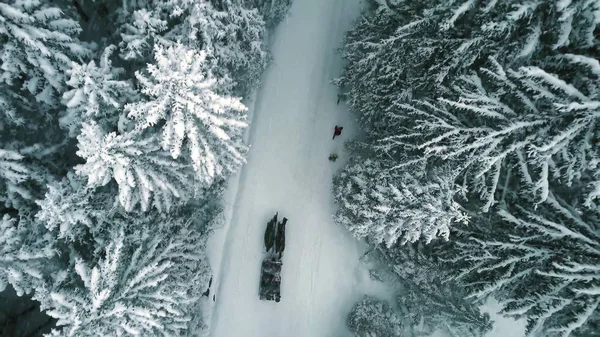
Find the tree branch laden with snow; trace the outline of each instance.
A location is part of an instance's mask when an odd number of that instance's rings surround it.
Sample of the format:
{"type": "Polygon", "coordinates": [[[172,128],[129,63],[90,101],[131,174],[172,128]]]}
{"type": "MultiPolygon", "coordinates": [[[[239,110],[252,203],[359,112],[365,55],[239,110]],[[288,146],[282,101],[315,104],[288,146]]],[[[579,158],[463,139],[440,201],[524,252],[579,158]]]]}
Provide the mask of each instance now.
{"type": "Polygon", "coordinates": [[[39,0],[19,1],[0,2],[0,81],[32,95],[38,101],[54,107],[65,86],[65,74],[71,67],[73,61],[81,61],[92,53],[78,41],[76,37],[82,29],[76,21],[64,17],[63,13],[60,8],[48,5],[39,0]]]}
{"type": "Polygon", "coordinates": [[[335,217],[336,221],[345,226],[358,238],[368,237],[377,243],[384,243],[389,247],[398,241],[402,244],[422,239],[429,242],[438,237],[447,239],[453,225],[466,224],[468,219],[454,198],[457,191],[454,184],[455,174],[444,168],[439,169],[429,176],[418,173],[419,169],[411,172],[391,171],[380,163],[373,160],[356,159],[342,172],[334,178],[334,195],[337,203],[340,207],[335,217]]]}
{"type": "Polygon", "coordinates": [[[79,150],[77,154],[87,162],[75,167],[77,174],[88,178],[88,186],[95,187],[104,186],[114,179],[119,187],[119,200],[125,211],[131,211],[139,203],[143,211],[148,210],[151,205],[160,211],[169,211],[175,203],[179,203],[188,199],[193,193],[195,186],[192,175],[185,165],[172,160],[168,154],[161,150],[157,140],[153,137],[144,140],[136,131],[119,136],[113,132],[106,134],[97,123],[84,123],[79,138],[79,150]]]}
{"type": "Polygon", "coordinates": [[[464,231],[460,238],[454,243],[455,247],[448,251],[448,261],[455,263],[458,279],[466,285],[474,298],[484,298],[493,295],[503,304],[503,314],[516,317],[526,317],[528,321],[527,330],[529,336],[568,337],[589,336],[600,321],[600,313],[598,291],[600,284],[600,237],[597,224],[600,217],[595,211],[585,209],[580,213],[551,193],[546,202],[535,205],[521,201],[508,204],[492,216],[489,223],[483,218],[478,218],[479,226],[464,231]]]}
{"type": "Polygon", "coordinates": [[[47,313],[57,319],[57,325],[63,327],[54,335],[71,336],[135,336],[139,335],[156,336],[191,336],[198,332],[189,328],[198,326],[201,321],[198,310],[198,301],[208,282],[208,266],[204,252],[204,238],[185,223],[169,223],[162,220],[158,223],[154,220],[149,219],[153,225],[138,224],[142,229],[128,236],[122,231],[112,233],[113,240],[108,244],[104,257],[96,263],[90,263],[81,258],[77,258],[73,267],[78,279],[76,288],[66,283],[51,294],[53,308],[47,313]]]}
{"type": "Polygon", "coordinates": [[[138,129],[143,130],[156,126],[162,128],[162,147],[170,152],[172,157],[176,159],[181,155],[185,139],[192,165],[200,180],[208,184],[218,178],[234,171],[245,161],[244,156],[246,148],[242,140],[242,133],[246,126],[244,110],[246,109],[237,98],[218,94],[220,82],[204,69],[207,55],[204,51],[198,52],[189,49],[178,43],[176,46],[167,48],[156,46],[155,51],[156,64],[148,64],[148,77],[140,72],[135,74],[142,87],[142,92],[149,98],[144,101],[126,106],[129,117],[136,121],[138,129]]]}
{"type": "MultiPolygon", "coordinates": [[[[557,76],[536,67],[523,67],[516,71],[504,69],[492,58],[488,68],[483,68],[477,73],[462,77],[462,81],[453,87],[458,99],[439,98],[437,102],[419,101],[409,104],[398,104],[395,123],[414,131],[409,134],[401,134],[382,139],[377,148],[385,153],[416,151],[418,160],[428,160],[434,158],[453,162],[464,169],[471,191],[478,193],[485,203],[482,208],[485,212],[494,204],[501,174],[506,168],[523,161],[533,176],[531,183],[524,180],[527,189],[542,202],[548,197],[548,187],[551,181],[570,186],[577,181],[590,179],[598,164],[598,149],[592,142],[598,130],[600,100],[594,96],[590,97],[557,76]]],[[[412,162],[408,160],[402,167],[412,162]]]]}
{"type": "Polygon", "coordinates": [[[124,68],[114,68],[110,60],[111,54],[117,49],[113,44],[104,49],[97,66],[93,60],[86,64],[81,65],[74,63],[72,69],[67,72],[70,77],[66,83],[71,89],[64,93],[62,99],[67,108],[60,120],[61,127],[68,129],[71,137],[76,137],[79,133],[81,125],[84,121],[98,120],[104,118],[109,119],[111,125],[118,124],[118,117],[125,103],[134,100],[137,94],[130,81],[119,80],[120,75],[124,72],[124,68]]]}
{"type": "Polygon", "coordinates": [[[18,296],[22,296],[33,292],[44,284],[51,263],[57,252],[54,246],[54,242],[50,234],[46,232],[40,224],[29,220],[24,215],[18,219],[5,214],[0,220],[0,293],[10,284],[15,290],[18,296]]]}

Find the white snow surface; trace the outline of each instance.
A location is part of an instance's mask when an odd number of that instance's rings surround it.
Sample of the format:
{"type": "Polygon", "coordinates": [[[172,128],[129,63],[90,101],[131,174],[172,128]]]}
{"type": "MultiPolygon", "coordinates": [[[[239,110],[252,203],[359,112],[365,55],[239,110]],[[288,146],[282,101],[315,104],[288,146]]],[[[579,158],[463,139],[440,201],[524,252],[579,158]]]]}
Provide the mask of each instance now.
{"type": "Polygon", "coordinates": [[[348,156],[342,144],[357,131],[353,119],[343,103],[336,105],[338,90],[329,82],[341,72],[342,60],[334,51],[340,46],[344,35],[360,12],[360,0],[294,0],[289,16],[274,32],[271,45],[274,61],[263,77],[263,85],[250,107],[252,120],[248,140],[251,145],[246,164],[239,175],[232,178],[226,194],[225,224],[209,239],[208,254],[215,274],[210,296],[217,295],[211,322],[212,337],[350,337],[345,318],[356,302],[366,293],[383,298],[392,298],[383,286],[369,279],[367,268],[358,261],[366,248],[344,228],[334,223],[332,217],[335,210],[331,192],[333,172],[342,168],[348,156]],[[263,237],[267,221],[276,213],[289,219],[286,228],[286,244],[283,260],[281,292],[281,302],[261,301],[258,296],[260,268],[263,257],[263,237]],[[335,124],[344,126],[342,136],[332,140],[335,124]],[[330,162],[327,157],[334,151],[340,155],[336,163],[330,162]]]}

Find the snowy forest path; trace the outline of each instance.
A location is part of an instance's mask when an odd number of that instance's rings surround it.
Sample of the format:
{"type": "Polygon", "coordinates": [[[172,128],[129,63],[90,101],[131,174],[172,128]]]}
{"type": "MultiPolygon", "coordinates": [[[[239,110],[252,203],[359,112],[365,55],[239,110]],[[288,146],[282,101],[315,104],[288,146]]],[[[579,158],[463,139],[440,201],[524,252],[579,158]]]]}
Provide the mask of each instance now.
{"type": "Polygon", "coordinates": [[[231,214],[225,225],[209,244],[209,254],[215,270],[214,290],[217,302],[210,324],[212,337],[334,337],[349,336],[344,320],[351,307],[365,291],[361,290],[369,282],[367,270],[358,261],[364,247],[345,230],[333,222],[332,214],[335,210],[331,194],[331,180],[334,172],[342,167],[347,157],[342,145],[355,131],[351,116],[343,104],[337,105],[337,90],[329,81],[340,73],[342,67],[341,58],[334,52],[360,11],[360,0],[295,0],[289,15],[274,32],[271,49],[275,60],[263,77],[263,84],[256,97],[249,139],[251,146],[247,163],[241,170],[238,189],[231,192],[231,214]],[[281,302],[261,301],[258,296],[260,267],[263,256],[263,236],[266,224],[276,211],[289,219],[286,229],[286,246],[283,258],[281,302]],[[335,124],[344,125],[344,134],[332,141],[331,136],[335,124]],[[334,164],[327,159],[331,152],[337,152],[341,158],[334,164]]]}

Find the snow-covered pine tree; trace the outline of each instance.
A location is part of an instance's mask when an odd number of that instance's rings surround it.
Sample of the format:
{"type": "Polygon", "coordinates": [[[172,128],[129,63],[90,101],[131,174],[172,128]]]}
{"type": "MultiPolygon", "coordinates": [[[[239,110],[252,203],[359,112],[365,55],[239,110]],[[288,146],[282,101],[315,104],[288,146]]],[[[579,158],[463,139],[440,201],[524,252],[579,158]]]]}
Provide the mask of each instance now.
{"type": "Polygon", "coordinates": [[[122,18],[123,24],[119,26],[121,33],[121,40],[119,44],[121,53],[120,56],[125,60],[135,60],[141,63],[152,61],[152,54],[154,45],[158,44],[169,45],[171,41],[162,37],[167,28],[168,23],[160,14],[160,8],[157,3],[154,8],[142,8],[135,10],[129,8],[132,12],[131,16],[127,15],[128,11],[127,2],[124,2],[125,11],[123,11],[124,17],[122,18]]]}
{"type": "Polygon", "coordinates": [[[18,208],[21,204],[20,200],[25,199],[32,199],[31,193],[27,189],[23,187],[23,183],[29,179],[30,169],[21,160],[25,157],[15,151],[0,149],[0,201],[5,207],[18,208]]]}
{"type": "MultiPolygon", "coordinates": [[[[3,144],[1,140],[4,136],[9,139],[13,132],[20,131],[19,129],[13,129],[2,136],[0,131],[0,211],[3,207],[14,209],[25,214],[31,214],[35,208],[35,200],[43,196],[45,185],[54,179],[54,174],[63,168],[60,162],[55,162],[61,155],[59,150],[62,144],[51,144],[42,145],[41,143],[29,144],[16,140],[3,144]]],[[[27,132],[23,131],[21,136],[29,136],[27,132]]],[[[0,126],[2,119],[0,117],[0,126]]]]}
{"type": "Polygon", "coordinates": [[[334,179],[334,196],[339,207],[335,220],[346,227],[358,238],[367,237],[376,243],[385,243],[389,248],[398,241],[402,244],[422,239],[428,243],[438,236],[447,240],[452,226],[456,223],[466,224],[468,219],[454,199],[457,190],[454,181],[457,173],[445,167],[431,169],[428,175],[423,165],[410,171],[394,170],[391,162],[378,158],[372,159],[357,157],[339,174],[334,179]]]}
{"type": "Polygon", "coordinates": [[[0,219],[0,292],[4,291],[7,285],[11,285],[15,290],[18,296],[31,293],[43,285],[53,265],[52,260],[56,257],[55,240],[44,228],[41,224],[33,220],[27,215],[22,215],[17,218],[4,213],[0,219]]]}
{"type": "Polygon", "coordinates": [[[402,320],[397,313],[388,303],[366,295],[360,302],[358,302],[349,315],[347,321],[348,326],[356,337],[397,337],[404,336],[402,333],[402,320]]]}
{"type": "Polygon", "coordinates": [[[380,123],[381,117],[394,109],[394,104],[414,98],[421,98],[430,94],[438,95],[447,92],[447,86],[469,69],[476,68],[489,57],[494,57],[503,65],[518,66],[528,62],[541,60],[545,64],[554,62],[545,57],[564,51],[592,56],[596,40],[593,33],[600,22],[600,5],[597,1],[491,0],[421,1],[399,0],[388,1],[370,0],[371,8],[346,36],[342,55],[348,62],[336,83],[346,92],[350,109],[359,113],[368,127],[380,123]]]}
{"type": "Polygon", "coordinates": [[[138,203],[143,211],[148,210],[151,205],[162,212],[169,212],[174,205],[188,200],[193,194],[197,186],[194,182],[194,174],[185,164],[175,161],[164,151],[160,147],[159,141],[153,136],[145,138],[135,131],[119,135],[115,132],[107,133],[95,122],[83,123],[81,135],[77,137],[79,141],[79,150],[77,154],[86,160],[85,164],[77,165],[75,169],[78,175],[87,177],[89,187],[95,187],[104,186],[114,179],[118,185],[119,191],[118,199],[125,210],[130,212],[138,203]]]}
{"type": "Polygon", "coordinates": [[[259,12],[263,17],[266,24],[268,28],[273,28],[282,21],[288,14],[290,8],[292,4],[292,0],[244,0],[244,4],[247,4],[247,6],[253,8],[257,8],[259,12]]]}
{"type": "Polygon", "coordinates": [[[64,171],[69,162],[64,136],[60,130],[56,118],[58,113],[60,98],[65,88],[65,73],[71,69],[72,64],[88,57],[92,52],[77,39],[80,29],[77,22],[66,17],[58,5],[37,0],[23,1],[8,0],[0,3],[0,169],[0,201],[4,206],[31,213],[35,199],[42,197],[44,186],[58,174],[64,171]]]}
{"type": "Polygon", "coordinates": [[[245,96],[259,84],[260,76],[265,69],[270,59],[265,39],[266,27],[263,17],[251,2],[224,0],[198,1],[176,0],[164,1],[147,0],[124,3],[124,10],[115,20],[123,23],[120,32],[122,39],[119,44],[122,49],[121,55],[124,59],[136,62],[136,67],[143,63],[151,62],[155,44],[165,48],[172,47],[179,41],[188,48],[206,51],[210,57],[204,68],[211,70],[214,76],[227,80],[227,90],[236,95],[245,96]],[[135,20],[130,22],[131,14],[135,20]]]}
{"type": "Polygon", "coordinates": [[[7,85],[8,92],[0,91],[0,97],[11,95],[32,95],[40,103],[55,107],[64,89],[66,72],[70,69],[73,61],[81,61],[90,56],[90,52],[76,37],[82,29],[77,22],[69,18],[64,17],[60,8],[46,2],[38,0],[32,0],[22,1],[10,0],[0,4],[0,81],[7,85]]]}
{"type": "Polygon", "coordinates": [[[267,60],[264,22],[256,10],[232,1],[219,2],[223,7],[217,10],[216,1],[154,0],[79,2],[92,21],[103,15],[121,20],[108,21],[118,34],[95,35],[85,15],[78,15],[71,1],[8,0],[0,4],[0,182],[0,291],[9,283],[21,293],[31,293],[43,310],[51,309],[66,327],[54,331],[55,335],[118,335],[119,330],[138,329],[142,335],[192,335],[204,327],[197,300],[206,287],[209,271],[203,252],[206,233],[184,222],[190,213],[169,206],[189,199],[196,187],[191,161],[200,158],[199,171],[210,195],[194,195],[193,207],[209,208],[202,216],[211,217],[226,175],[243,163],[242,131],[245,127],[243,108],[238,99],[227,96],[235,89],[255,86],[267,60]],[[128,81],[135,71],[156,60],[155,72],[147,72],[136,84],[147,90],[145,104],[154,99],[156,107],[170,99],[169,114],[154,121],[161,124],[132,131],[131,125],[149,123],[145,115],[134,121],[125,119],[123,104],[138,98],[128,81]],[[163,138],[197,146],[190,153],[175,160],[161,148],[160,135],[152,134],[165,125],[170,134],[163,138]],[[207,39],[183,46],[175,41],[189,42],[182,33],[189,26],[214,28],[207,39]],[[152,210],[144,213],[135,208],[138,203],[143,211],[151,206],[170,213],[176,220],[163,220],[152,210]],[[121,47],[117,52],[126,59],[110,64],[111,43],[121,47]],[[193,16],[189,7],[209,5],[204,16],[193,16]],[[93,55],[86,45],[109,46],[102,55],[93,55]],[[65,131],[78,136],[80,158],[74,156],[76,147],[65,131]],[[177,113],[184,111],[185,128],[181,131],[177,113]],[[160,44],[163,52],[156,59],[153,47],[160,44]],[[86,29],[79,42],[79,18],[86,29]],[[198,47],[212,53],[205,60],[198,47]],[[224,76],[214,76],[219,69],[224,76]]]}
{"type": "MultiPolygon", "coordinates": [[[[204,2],[190,2],[187,10],[182,16],[184,21],[179,30],[178,34],[173,34],[179,37],[183,35],[182,43],[205,51],[213,61],[210,69],[215,77],[231,80],[229,89],[234,95],[244,96],[256,88],[260,80],[260,76],[265,69],[270,59],[265,40],[266,32],[266,26],[261,14],[254,8],[244,6],[243,1],[221,0],[213,0],[204,2]]],[[[175,28],[170,34],[177,32],[175,28]]]]}
{"type": "Polygon", "coordinates": [[[422,100],[409,104],[401,103],[393,121],[401,132],[381,140],[376,147],[384,153],[397,156],[397,152],[406,153],[413,151],[417,156],[403,160],[397,167],[409,166],[416,161],[425,161],[438,158],[464,169],[463,189],[476,193],[484,202],[482,209],[486,212],[496,201],[496,192],[500,184],[509,185],[511,176],[507,171],[518,172],[512,167],[528,166],[532,182],[522,180],[525,189],[542,201],[547,199],[550,181],[568,186],[580,181],[593,181],[600,157],[594,139],[598,131],[599,90],[591,84],[581,90],[562,80],[557,76],[534,66],[522,67],[515,71],[503,68],[491,57],[487,67],[460,79],[452,88],[458,98],[438,98],[437,102],[422,100]]]}
{"type": "Polygon", "coordinates": [[[366,296],[351,313],[348,320],[351,330],[359,337],[382,336],[400,336],[423,337],[429,336],[435,331],[440,330],[453,337],[482,337],[493,328],[488,314],[481,314],[479,307],[474,301],[464,299],[466,293],[460,284],[453,281],[448,274],[448,270],[439,263],[437,256],[446,244],[417,242],[388,248],[378,245],[369,257],[378,262],[377,272],[380,277],[398,286],[395,296],[397,309],[393,309],[386,303],[366,296]]]}
{"type": "MultiPolygon", "coordinates": [[[[537,204],[518,198],[507,202],[488,216],[473,219],[478,225],[460,229],[460,235],[451,243],[452,248],[443,251],[444,259],[456,272],[455,278],[467,286],[472,298],[484,299],[494,295],[503,305],[503,314],[510,316],[527,318],[527,336],[568,337],[597,336],[600,322],[600,299],[598,295],[600,284],[600,235],[598,229],[599,214],[596,209],[584,208],[578,210],[551,192],[545,202],[537,204]]],[[[573,190],[566,195],[574,195],[573,190]]]]}
{"type": "Polygon", "coordinates": [[[448,272],[447,268],[442,265],[437,257],[440,251],[445,249],[446,244],[439,242],[428,244],[418,242],[379,250],[381,259],[398,280],[400,287],[396,296],[399,309],[398,316],[405,318],[405,331],[414,336],[429,336],[435,331],[440,329],[453,337],[482,337],[492,329],[492,323],[488,314],[482,314],[477,304],[472,300],[464,299],[467,294],[461,284],[453,281],[448,272]]]}
{"type": "Polygon", "coordinates": [[[194,336],[203,325],[198,304],[202,291],[207,288],[210,271],[204,252],[205,236],[188,221],[164,219],[149,215],[130,218],[120,225],[117,218],[111,229],[109,243],[102,258],[97,261],[89,261],[81,257],[75,258],[72,273],[72,280],[66,280],[50,294],[52,301],[48,315],[58,319],[57,325],[61,328],[54,331],[53,336],[132,336],[136,335],[153,336],[194,336]]]}
{"type": "Polygon", "coordinates": [[[109,192],[100,191],[88,186],[84,178],[77,176],[74,172],[70,172],[60,181],[51,183],[47,187],[44,199],[35,202],[40,206],[35,216],[56,238],[70,242],[82,242],[91,235],[93,238],[98,237],[105,228],[102,219],[108,217],[112,211],[114,203],[109,192]]]}
{"type": "MultiPolygon", "coordinates": [[[[211,38],[214,50],[214,56],[218,62],[215,69],[215,75],[219,76],[218,70],[222,68],[229,69],[229,75],[235,82],[233,93],[240,96],[246,96],[259,86],[261,76],[270,61],[270,55],[267,49],[266,32],[266,24],[262,16],[256,8],[243,6],[243,2],[232,0],[213,0],[220,13],[214,16],[219,19],[217,23],[217,31],[212,31],[213,36],[211,38]]],[[[202,32],[202,37],[207,38],[206,33],[202,32]]],[[[220,76],[226,77],[228,75],[224,74],[220,76]]]]}
{"type": "Polygon", "coordinates": [[[162,128],[162,148],[171,152],[172,158],[180,157],[185,140],[189,153],[185,154],[191,161],[200,181],[207,184],[236,170],[245,160],[243,155],[246,150],[241,134],[247,125],[244,120],[246,107],[236,98],[220,94],[221,80],[214,78],[205,67],[207,55],[204,51],[199,52],[189,49],[179,43],[172,47],[166,48],[155,46],[155,54],[156,64],[148,64],[147,75],[137,71],[136,76],[142,87],[142,92],[148,98],[138,103],[125,105],[128,114],[136,123],[139,130],[162,128]]]}
{"type": "Polygon", "coordinates": [[[120,76],[125,72],[123,68],[114,67],[110,59],[112,54],[116,50],[116,46],[110,45],[103,51],[97,66],[94,60],[82,65],[74,63],[72,69],[68,71],[69,79],[66,83],[70,89],[63,94],[63,102],[67,108],[60,120],[61,126],[69,130],[70,137],[78,136],[82,122],[95,120],[105,127],[116,127],[119,123],[119,116],[125,103],[129,101],[134,101],[137,95],[130,81],[121,80],[120,76]]]}
{"type": "Polygon", "coordinates": [[[478,306],[464,299],[461,284],[449,284],[435,277],[430,277],[427,284],[418,286],[408,279],[404,279],[402,290],[396,296],[400,310],[397,315],[403,317],[409,322],[405,323],[412,336],[419,337],[431,336],[436,330],[442,330],[452,337],[483,337],[493,328],[488,314],[482,314],[478,306]]]}

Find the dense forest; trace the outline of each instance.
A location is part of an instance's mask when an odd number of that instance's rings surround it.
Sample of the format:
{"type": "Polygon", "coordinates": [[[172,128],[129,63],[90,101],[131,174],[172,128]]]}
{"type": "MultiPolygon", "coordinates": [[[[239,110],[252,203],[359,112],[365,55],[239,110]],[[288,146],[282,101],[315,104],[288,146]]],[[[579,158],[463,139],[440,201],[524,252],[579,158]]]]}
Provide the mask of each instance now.
{"type": "Polygon", "coordinates": [[[0,298],[0,333],[4,336],[109,336],[133,335],[150,336],[196,336],[206,329],[200,301],[212,275],[203,249],[212,226],[220,221],[219,198],[226,178],[243,164],[246,150],[241,134],[247,126],[246,109],[241,100],[258,87],[260,76],[271,60],[266,42],[268,31],[286,15],[290,0],[222,0],[200,1],[174,0],[10,0],[0,2],[0,298]]]}
{"type": "Polygon", "coordinates": [[[370,258],[381,266],[371,271],[374,278],[395,282],[399,288],[396,298],[384,300],[367,297],[356,305],[347,322],[356,336],[426,336],[439,328],[456,337],[481,337],[492,328],[489,316],[478,311],[479,305],[492,297],[502,303],[502,314],[527,320],[527,336],[562,337],[600,337],[600,127],[600,80],[599,46],[600,0],[460,0],[442,1],[370,0],[367,10],[347,34],[340,52],[347,63],[340,77],[335,80],[366,136],[347,145],[354,155],[345,169],[335,177],[333,190],[339,209],[335,220],[371,244],[370,258]]]}
{"type": "MultiPolygon", "coordinates": [[[[426,337],[438,329],[453,337],[484,337],[495,324],[479,307],[493,297],[502,305],[502,315],[527,320],[527,337],[600,337],[600,127],[596,124],[600,119],[600,0],[365,0],[365,11],[346,36],[339,51],[346,65],[334,82],[352,113],[358,118],[364,136],[346,144],[352,156],[347,166],[334,177],[335,221],[370,246],[365,258],[372,263],[371,278],[397,286],[394,298],[365,297],[355,305],[346,321],[356,337],[426,337]]],[[[248,123],[245,101],[260,84],[260,78],[271,61],[267,43],[269,32],[285,17],[292,0],[2,0],[0,8],[0,332],[4,336],[196,336],[208,333],[202,303],[212,272],[204,252],[210,231],[223,221],[221,198],[228,177],[243,165],[248,148],[242,138],[248,123]]]]}

